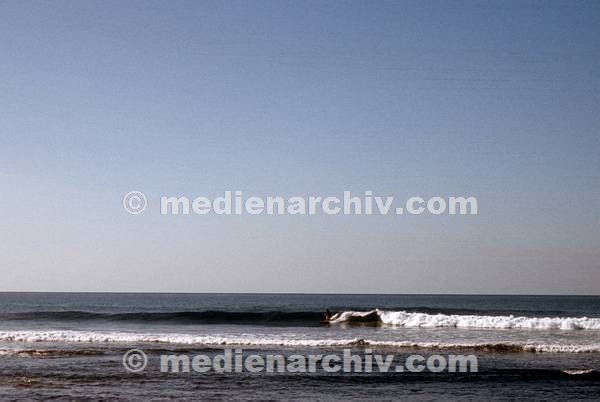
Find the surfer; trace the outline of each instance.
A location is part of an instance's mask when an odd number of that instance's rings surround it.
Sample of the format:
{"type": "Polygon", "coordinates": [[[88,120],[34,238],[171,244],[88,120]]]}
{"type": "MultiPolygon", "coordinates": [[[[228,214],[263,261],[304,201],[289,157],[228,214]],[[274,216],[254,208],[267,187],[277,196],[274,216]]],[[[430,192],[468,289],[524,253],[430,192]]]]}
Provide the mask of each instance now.
{"type": "Polygon", "coordinates": [[[383,322],[379,312],[377,309],[366,312],[351,311],[347,312],[331,312],[328,308],[324,313],[324,318],[323,323],[337,323],[353,325],[381,325],[383,322]]]}
{"type": "Polygon", "coordinates": [[[335,318],[337,318],[338,313],[334,313],[332,312],[327,308],[325,313],[324,314],[324,322],[328,323],[332,321],[335,318]]]}

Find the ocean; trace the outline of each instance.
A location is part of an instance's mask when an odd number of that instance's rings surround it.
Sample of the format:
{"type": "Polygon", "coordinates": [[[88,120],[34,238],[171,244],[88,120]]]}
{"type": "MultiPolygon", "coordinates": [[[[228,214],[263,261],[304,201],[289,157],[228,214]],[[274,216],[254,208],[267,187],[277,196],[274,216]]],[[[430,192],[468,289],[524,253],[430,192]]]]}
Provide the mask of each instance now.
{"type": "Polygon", "coordinates": [[[231,399],[392,399],[414,397],[421,398],[502,399],[523,398],[546,399],[600,399],[600,296],[350,295],[300,294],[174,294],[74,293],[0,293],[0,399],[42,398],[188,398],[231,399]],[[213,372],[165,373],[160,371],[158,361],[162,353],[219,356],[226,348],[241,349],[243,354],[340,354],[344,348],[357,353],[393,353],[398,362],[410,355],[476,355],[478,360],[478,372],[371,372],[333,373],[320,370],[310,373],[225,373],[213,372]],[[144,350],[149,363],[142,372],[130,372],[123,366],[123,355],[132,348],[144,350]],[[337,314],[331,323],[322,322],[325,309],[337,314]]]}

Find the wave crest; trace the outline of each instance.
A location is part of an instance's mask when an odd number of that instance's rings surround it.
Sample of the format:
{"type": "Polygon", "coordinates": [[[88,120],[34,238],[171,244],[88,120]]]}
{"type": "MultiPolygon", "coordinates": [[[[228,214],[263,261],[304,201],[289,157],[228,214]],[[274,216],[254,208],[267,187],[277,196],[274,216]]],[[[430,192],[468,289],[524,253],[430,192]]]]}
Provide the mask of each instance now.
{"type": "Polygon", "coordinates": [[[329,323],[366,323],[415,328],[433,328],[437,327],[460,328],[508,329],[568,330],[600,330],[600,318],[576,317],[530,317],[507,315],[509,316],[429,314],[417,312],[397,311],[385,311],[376,309],[366,312],[346,311],[335,314],[329,323]]]}
{"type": "MultiPolygon", "coordinates": [[[[487,352],[504,352],[508,353],[531,352],[572,353],[600,353],[600,344],[580,345],[554,344],[525,344],[508,342],[504,343],[454,343],[432,342],[390,341],[380,341],[360,338],[346,339],[295,339],[273,336],[201,336],[190,334],[154,334],[144,333],[59,330],[39,331],[6,331],[0,332],[0,342],[39,343],[43,342],[88,343],[155,344],[160,343],[182,345],[207,346],[248,346],[319,347],[387,347],[403,349],[438,349],[445,350],[460,349],[487,352]]],[[[0,349],[0,356],[4,353],[0,349]]]]}

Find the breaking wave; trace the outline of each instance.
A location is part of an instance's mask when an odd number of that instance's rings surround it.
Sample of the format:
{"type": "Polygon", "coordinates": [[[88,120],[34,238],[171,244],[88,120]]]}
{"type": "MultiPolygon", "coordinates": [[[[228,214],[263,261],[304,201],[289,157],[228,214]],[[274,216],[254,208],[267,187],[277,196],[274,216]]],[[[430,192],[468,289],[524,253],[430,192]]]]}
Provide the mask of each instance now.
{"type": "MultiPolygon", "coordinates": [[[[338,324],[382,325],[415,328],[433,328],[438,327],[504,329],[569,330],[600,330],[600,318],[578,317],[549,317],[510,315],[494,315],[460,314],[444,312],[396,311],[375,309],[368,311],[344,311],[336,313],[330,318],[329,323],[338,324]]],[[[228,311],[208,310],[206,311],[143,312],[112,313],[81,311],[59,311],[8,313],[0,314],[0,320],[23,321],[98,321],[179,324],[226,324],[313,327],[322,325],[323,313],[312,311],[228,311]]]]}
{"type": "Polygon", "coordinates": [[[29,330],[25,331],[0,331],[0,342],[39,343],[43,342],[52,343],[58,342],[75,343],[93,343],[152,344],[159,343],[181,345],[210,346],[257,346],[310,347],[384,347],[414,349],[461,349],[485,352],[540,352],[563,353],[600,353],[600,344],[581,345],[569,344],[564,344],[494,343],[454,343],[434,342],[382,341],[356,338],[348,339],[295,339],[273,336],[201,336],[190,334],[183,334],[112,332],[80,331],[68,330],[54,330],[42,331],[29,330]]]}
{"type": "Polygon", "coordinates": [[[600,318],[576,317],[531,317],[507,315],[493,316],[487,315],[430,314],[417,312],[395,311],[385,311],[376,309],[367,312],[347,311],[337,313],[330,319],[330,323],[341,324],[366,323],[415,328],[432,328],[439,327],[462,328],[505,329],[565,330],[600,330],[600,318]]]}

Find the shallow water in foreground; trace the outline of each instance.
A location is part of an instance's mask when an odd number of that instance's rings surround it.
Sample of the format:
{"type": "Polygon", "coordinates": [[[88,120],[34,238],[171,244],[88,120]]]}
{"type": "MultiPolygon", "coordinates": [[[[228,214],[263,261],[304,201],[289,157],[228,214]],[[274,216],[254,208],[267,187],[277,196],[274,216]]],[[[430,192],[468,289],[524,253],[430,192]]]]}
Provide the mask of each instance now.
{"type": "Polygon", "coordinates": [[[348,399],[416,397],[511,398],[559,398],[598,399],[600,393],[600,297],[496,296],[272,295],[64,294],[0,293],[0,395],[3,399],[64,397],[79,398],[283,398],[348,399]],[[306,374],[284,373],[160,373],[159,358],[160,354],[221,355],[224,348],[243,348],[244,354],[341,354],[344,347],[360,355],[367,347],[375,353],[395,353],[397,363],[414,353],[422,355],[475,354],[479,361],[478,373],[327,373],[322,370],[306,374]],[[350,320],[329,325],[321,323],[324,308],[345,312],[349,318],[376,309],[378,321],[358,324],[350,320]],[[123,368],[122,355],[131,348],[141,348],[148,354],[149,364],[142,373],[129,373],[123,368]]]}

